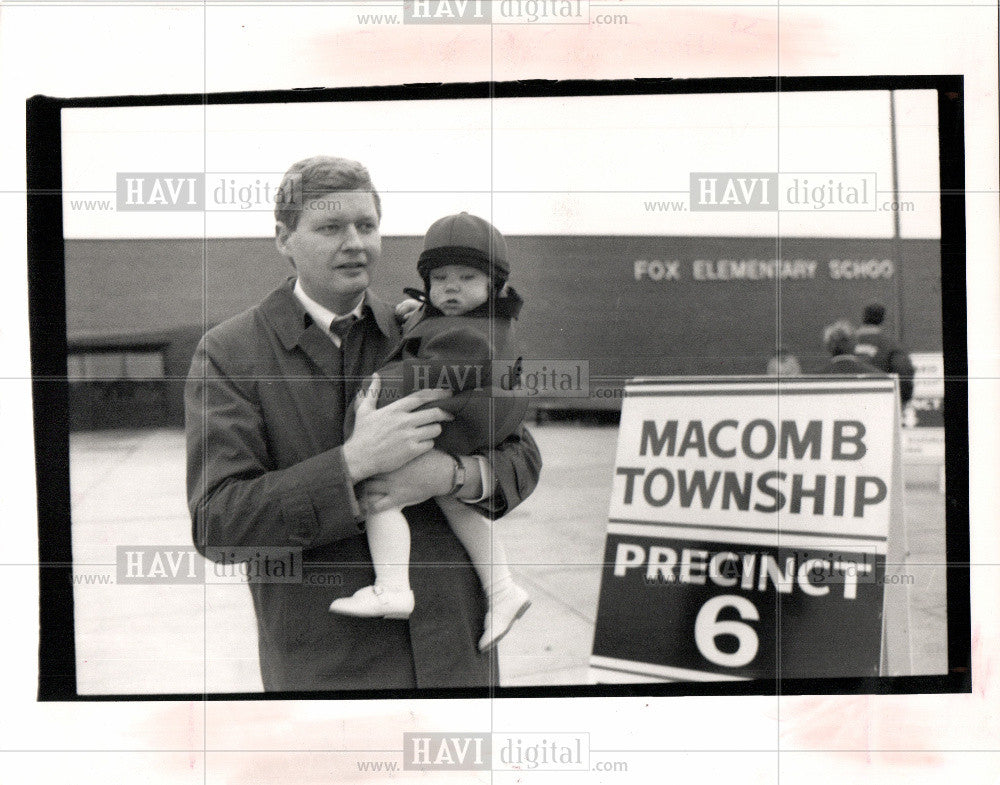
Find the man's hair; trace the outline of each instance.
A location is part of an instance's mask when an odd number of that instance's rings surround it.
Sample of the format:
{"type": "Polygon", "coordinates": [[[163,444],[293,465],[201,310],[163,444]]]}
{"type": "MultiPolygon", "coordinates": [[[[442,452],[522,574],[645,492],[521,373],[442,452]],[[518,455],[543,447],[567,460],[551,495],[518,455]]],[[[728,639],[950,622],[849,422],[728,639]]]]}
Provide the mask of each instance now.
{"type": "Polygon", "coordinates": [[[863,314],[863,324],[878,325],[882,324],[885,316],[886,310],[885,306],[881,303],[877,302],[869,303],[864,309],[863,314]]]}
{"type": "Polygon", "coordinates": [[[824,345],[833,357],[852,353],[855,345],[855,330],[847,320],[840,320],[824,328],[823,339],[824,345]]]}
{"type": "Polygon", "coordinates": [[[303,206],[311,200],[328,193],[340,191],[371,191],[378,217],[381,218],[380,197],[373,184],[368,170],[358,162],[338,157],[320,155],[298,161],[287,170],[276,194],[274,215],[277,222],[281,223],[291,232],[297,228],[303,206]]]}

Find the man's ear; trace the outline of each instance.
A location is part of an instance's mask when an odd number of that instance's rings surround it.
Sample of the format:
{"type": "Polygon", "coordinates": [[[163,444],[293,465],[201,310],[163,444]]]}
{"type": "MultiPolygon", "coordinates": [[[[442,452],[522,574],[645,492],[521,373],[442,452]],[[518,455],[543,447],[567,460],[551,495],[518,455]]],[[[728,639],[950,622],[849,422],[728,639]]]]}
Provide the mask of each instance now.
{"type": "Polygon", "coordinates": [[[291,255],[287,249],[288,241],[291,232],[285,224],[279,221],[275,226],[275,244],[279,254],[291,260],[291,255]]]}

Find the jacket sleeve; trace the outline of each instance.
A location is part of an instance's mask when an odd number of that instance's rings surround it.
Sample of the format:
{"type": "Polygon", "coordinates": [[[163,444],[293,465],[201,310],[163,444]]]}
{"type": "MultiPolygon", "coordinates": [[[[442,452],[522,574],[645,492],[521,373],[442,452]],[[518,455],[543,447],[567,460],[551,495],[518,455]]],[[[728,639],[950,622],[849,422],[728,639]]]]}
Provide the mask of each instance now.
{"type": "Polygon", "coordinates": [[[493,470],[495,483],[493,493],[477,504],[471,505],[492,518],[499,518],[512,510],[531,494],[536,487],[542,466],[542,459],[536,443],[526,428],[521,426],[518,431],[492,450],[488,450],[481,452],[489,461],[493,470]]]}
{"type": "Polygon", "coordinates": [[[212,559],[207,549],[260,546],[295,546],[311,548],[359,534],[362,519],[340,447],[328,450],[287,468],[276,469],[269,450],[266,429],[253,379],[226,374],[223,351],[209,349],[211,336],[206,336],[197,347],[185,387],[185,417],[187,448],[187,485],[195,548],[212,559]]]}

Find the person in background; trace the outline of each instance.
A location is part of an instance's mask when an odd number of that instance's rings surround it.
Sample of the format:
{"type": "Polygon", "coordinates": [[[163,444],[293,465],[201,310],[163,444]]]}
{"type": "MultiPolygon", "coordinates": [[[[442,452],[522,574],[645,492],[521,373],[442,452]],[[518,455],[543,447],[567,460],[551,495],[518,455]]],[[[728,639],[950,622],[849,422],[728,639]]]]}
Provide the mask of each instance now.
{"type": "Polygon", "coordinates": [[[879,369],[854,354],[855,342],[855,331],[852,325],[846,320],[840,320],[824,328],[823,340],[824,346],[832,357],[819,373],[827,375],[883,375],[879,369]]]}
{"type": "Polygon", "coordinates": [[[854,353],[884,373],[898,375],[901,404],[904,408],[913,395],[914,385],[913,379],[915,370],[908,352],[895,338],[885,333],[883,326],[886,310],[884,305],[875,301],[864,308],[862,326],[856,331],[854,353]]]}
{"type": "Polygon", "coordinates": [[[769,359],[766,372],[768,376],[797,376],[803,374],[799,361],[795,355],[788,353],[784,346],[779,346],[776,355],[769,359]]]}

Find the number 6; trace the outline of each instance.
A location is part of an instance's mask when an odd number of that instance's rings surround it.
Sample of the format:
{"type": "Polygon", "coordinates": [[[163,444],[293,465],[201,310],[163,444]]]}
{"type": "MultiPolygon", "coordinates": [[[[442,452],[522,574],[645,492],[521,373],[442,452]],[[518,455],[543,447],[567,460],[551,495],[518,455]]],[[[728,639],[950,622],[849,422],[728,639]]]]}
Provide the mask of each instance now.
{"type": "Polygon", "coordinates": [[[759,614],[755,606],[747,599],[733,595],[722,595],[711,599],[703,605],[697,615],[695,623],[695,642],[701,654],[714,664],[726,667],[741,667],[751,662],[757,654],[759,643],[758,637],[753,627],[739,621],[718,621],[718,614],[723,608],[730,607],[736,608],[741,618],[747,620],[759,621],[759,614]],[[716,646],[715,639],[723,635],[732,635],[738,639],[738,649],[732,653],[723,652],[716,646]]]}

